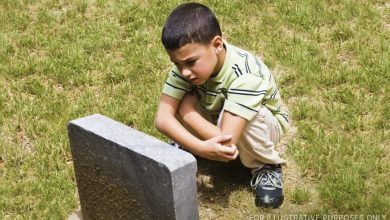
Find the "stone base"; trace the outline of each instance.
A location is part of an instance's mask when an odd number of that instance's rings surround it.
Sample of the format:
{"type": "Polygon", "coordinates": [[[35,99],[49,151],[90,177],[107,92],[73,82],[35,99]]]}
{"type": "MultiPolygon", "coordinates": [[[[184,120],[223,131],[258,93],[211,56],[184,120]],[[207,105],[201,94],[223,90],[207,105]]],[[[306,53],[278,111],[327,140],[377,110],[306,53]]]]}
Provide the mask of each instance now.
{"type": "Polygon", "coordinates": [[[78,209],[77,211],[69,216],[68,217],[66,220],[83,220],[81,209],[78,209]]]}

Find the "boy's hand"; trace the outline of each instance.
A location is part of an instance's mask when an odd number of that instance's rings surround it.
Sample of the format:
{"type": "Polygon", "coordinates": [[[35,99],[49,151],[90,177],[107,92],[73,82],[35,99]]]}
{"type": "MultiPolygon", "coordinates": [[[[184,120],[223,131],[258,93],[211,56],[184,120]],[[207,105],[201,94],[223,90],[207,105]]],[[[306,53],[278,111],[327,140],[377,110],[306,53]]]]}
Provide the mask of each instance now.
{"type": "Polygon", "coordinates": [[[236,146],[235,145],[227,146],[222,145],[221,143],[225,142],[231,139],[232,135],[222,135],[203,141],[203,143],[201,151],[198,155],[207,159],[219,161],[223,162],[227,162],[231,160],[235,160],[237,158],[239,151],[238,151],[236,146]]]}

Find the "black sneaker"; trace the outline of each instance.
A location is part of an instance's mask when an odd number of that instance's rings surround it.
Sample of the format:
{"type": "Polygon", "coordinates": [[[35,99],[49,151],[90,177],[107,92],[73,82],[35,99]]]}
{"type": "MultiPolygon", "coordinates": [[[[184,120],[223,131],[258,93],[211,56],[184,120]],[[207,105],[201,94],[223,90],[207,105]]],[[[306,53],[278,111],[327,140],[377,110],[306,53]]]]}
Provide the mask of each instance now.
{"type": "Polygon", "coordinates": [[[252,179],[250,183],[252,188],[254,189],[256,194],[255,201],[256,206],[264,207],[269,208],[276,208],[280,206],[283,202],[284,198],[282,187],[282,169],[280,165],[275,165],[267,164],[253,175],[252,179]]]}

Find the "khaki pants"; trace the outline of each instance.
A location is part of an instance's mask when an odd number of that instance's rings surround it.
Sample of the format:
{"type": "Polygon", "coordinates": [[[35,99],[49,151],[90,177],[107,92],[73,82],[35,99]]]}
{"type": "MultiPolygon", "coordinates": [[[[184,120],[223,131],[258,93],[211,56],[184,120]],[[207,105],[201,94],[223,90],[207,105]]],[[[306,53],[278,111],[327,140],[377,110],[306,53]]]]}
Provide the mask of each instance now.
{"type": "MultiPolygon", "coordinates": [[[[273,115],[270,110],[263,106],[261,106],[257,115],[252,120],[248,122],[237,145],[240,159],[243,165],[249,168],[254,172],[262,167],[266,164],[280,164],[285,165],[287,162],[281,158],[275,148],[281,138],[280,126],[277,120],[273,115]]],[[[197,110],[201,115],[211,122],[215,121],[208,113],[199,107],[197,110]]],[[[222,117],[221,113],[218,119],[217,126],[220,126],[220,121],[222,117]]]]}

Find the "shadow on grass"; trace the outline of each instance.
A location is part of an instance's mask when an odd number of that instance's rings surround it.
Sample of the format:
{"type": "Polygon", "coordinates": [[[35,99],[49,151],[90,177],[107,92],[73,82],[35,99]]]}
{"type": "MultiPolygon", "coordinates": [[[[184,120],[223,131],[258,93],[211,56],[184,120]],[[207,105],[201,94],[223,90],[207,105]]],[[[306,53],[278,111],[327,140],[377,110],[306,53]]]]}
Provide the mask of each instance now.
{"type": "Polygon", "coordinates": [[[202,158],[196,157],[198,165],[197,179],[198,191],[198,198],[201,203],[206,204],[217,204],[223,207],[228,206],[229,202],[229,198],[230,194],[238,190],[251,191],[249,183],[251,179],[251,175],[249,169],[243,166],[239,159],[226,163],[208,160],[202,158]]]}

